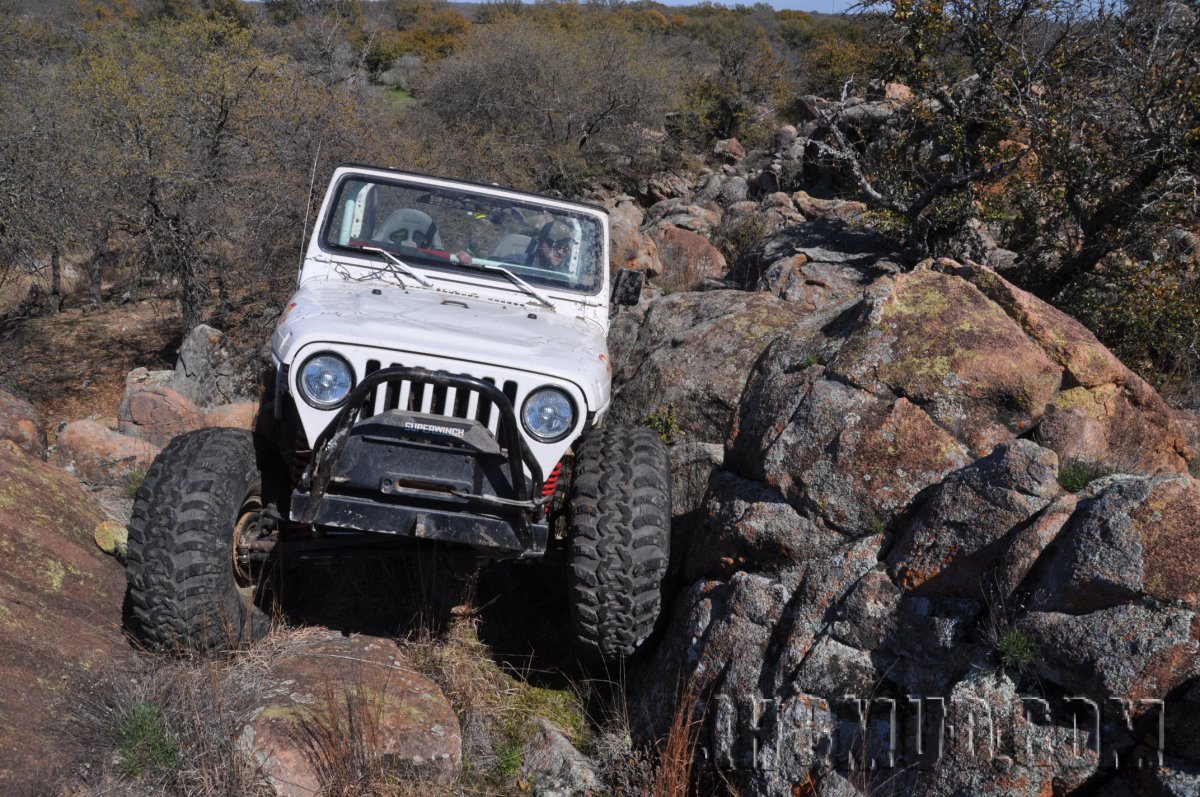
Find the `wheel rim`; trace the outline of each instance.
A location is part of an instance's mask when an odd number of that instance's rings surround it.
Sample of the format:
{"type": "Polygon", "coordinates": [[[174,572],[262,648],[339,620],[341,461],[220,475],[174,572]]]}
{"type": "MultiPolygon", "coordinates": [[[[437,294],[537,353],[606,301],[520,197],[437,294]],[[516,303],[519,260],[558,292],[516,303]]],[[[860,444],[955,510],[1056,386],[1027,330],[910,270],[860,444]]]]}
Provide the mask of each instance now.
{"type": "Polygon", "coordinates": [[[264,506],[260,495],[254,492],[244,499],[239,509],[233,537],[232,564],[236,589],[247,602],[253,601],[255,591],[259,584],[263,568],[261,564],[256,564],[249,558],[248,547],[251,542],[260,539],[264,536],[262,526],[264,506]]]}

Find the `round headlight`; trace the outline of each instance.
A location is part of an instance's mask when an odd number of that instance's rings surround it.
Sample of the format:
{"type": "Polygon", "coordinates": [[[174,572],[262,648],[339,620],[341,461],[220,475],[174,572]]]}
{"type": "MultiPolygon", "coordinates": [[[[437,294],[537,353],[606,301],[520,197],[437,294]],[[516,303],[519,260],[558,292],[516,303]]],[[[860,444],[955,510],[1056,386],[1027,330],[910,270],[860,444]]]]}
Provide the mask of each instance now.
{"type": "Polygon", "coordinates": [[[560,440],[570,433],[575,424],[575,407],[570,397],[558,388],[542,388],[533,392],[526,398],[521,411],[522,422],[527,432],[537,440],[548,443],[560,440]]]}
{"type": "Polygon", "coordinates": [[[354,385],[354,377],[350,365],[341,357],[335,354],[326,352],[312,356],[303,364],[297,381],[301,396],[309,405],[321,410],[328,410],[336,408],[344,402],[354,385]]]}

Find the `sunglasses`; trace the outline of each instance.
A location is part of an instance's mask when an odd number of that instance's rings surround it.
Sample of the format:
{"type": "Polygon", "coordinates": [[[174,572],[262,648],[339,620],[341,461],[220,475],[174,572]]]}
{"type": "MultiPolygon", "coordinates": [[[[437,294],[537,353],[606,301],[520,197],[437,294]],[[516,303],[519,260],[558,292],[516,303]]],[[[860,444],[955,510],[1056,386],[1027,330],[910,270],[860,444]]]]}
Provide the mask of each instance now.
{"type": "Polygon", "coordinates": [[[562,239],[557,241],[548,241],[546,242],[549,248],[555,251],[568,251],[570,244],[570,238],[566,239],[562,239]]]}

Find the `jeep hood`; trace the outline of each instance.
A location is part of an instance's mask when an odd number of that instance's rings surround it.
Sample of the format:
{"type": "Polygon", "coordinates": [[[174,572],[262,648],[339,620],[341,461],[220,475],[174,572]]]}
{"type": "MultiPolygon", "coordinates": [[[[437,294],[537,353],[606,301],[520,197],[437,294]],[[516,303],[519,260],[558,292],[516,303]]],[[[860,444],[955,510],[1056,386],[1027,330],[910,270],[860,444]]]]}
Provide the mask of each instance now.
{"type": "Polygon", "coordinates": [[[495,301],[460,293],[415,287],[407,289],[381,282],[361,283],[316,280],[306,283],[294,295],[280,319],[272,340],[272,351],[278,362],[289,366],[304,347],[315,343],[356,345],[397,352],[415,352],[463,362],[462,372],[470,373],[470,363],[482,363],[553,376],[578,385],[595,411],[608,401],[609,367],[607,345],[603,331],[593,322],[538,306],[495,301]]]}

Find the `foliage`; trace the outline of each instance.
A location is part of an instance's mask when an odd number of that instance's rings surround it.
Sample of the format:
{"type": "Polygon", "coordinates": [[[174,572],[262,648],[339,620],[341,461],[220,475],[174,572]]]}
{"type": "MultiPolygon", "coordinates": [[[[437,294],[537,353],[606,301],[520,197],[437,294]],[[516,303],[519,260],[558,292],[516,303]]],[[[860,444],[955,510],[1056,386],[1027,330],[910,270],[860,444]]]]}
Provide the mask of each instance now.
{"type": "Polygon", "coordinates": [[[426,63],[434,62],[451,54],[463,44],[471,27],[471,21],[461,12],[451,7],[448,3],[431,0],[404,0],[389,4],[396,30],[374,32],[366,38],[366,66],[374,74],[387,70],[397,58],[403,55],[415,55],[426,63]]]}
{"type": "Polygon", "coordinates": [[[1058,471],[1058,482],[1063,489],[1071,493],[1077,493],[1095,480],[1111,474],[1113,470],[1101,463],[1091,460],[1074,458],[1064,461],[1058,471]]]}
{"type": "Polygon", "coordinates": [[[765,138],[770,132],[764,114],[791,89],[784,77],[786,71],[765,30],[752,17],[737,13],[715,13],[694,28],[693,33],[711,48],[716,60],[715,69],[708,70],[690,86],[688,108],[696,118],[696,133],[705,141],[735,137],[752,140],[765,138]]]}
{"type": "Polygon", "coordinates": [[[1200,15],[1185,5],[1167,0],[1147,0],[1108,8],[1081,0],[895,0],[879,4],[890,22],[875,33],[889,60],[881,77],[906,81],[915,99],[873,116],[845,101],[820,115],[829,129],[822,143],[824,157],[844,168],[848,180],[869,203],[903,217],[907,242],[917,255],[951,253],[964,223],[986,205],[1006,222],[1008,241],[1025,254],[1018,279],[1045,298],[1056,298],[1069,284],[1096,270],[1109,254],[1149,245],[1173,226],[1195,226],[1200,118],[1200,64],[1188,55],[1200,48],[1200,15]]]}
{"type": "Polygon", "coordinates": [[[1200,252],[1189,251],[1189,236],[1180,232],[1178,237],[1183,246],[1173,246],[1166,241],[1137,257],[1114,255],[1106,257],[1094,271],[1079,278],[1061,298],[1061,305],[1087,325],[1123,360],[1186,405],[1195,406],[1199,396],[1187,394],[1200,380],[1200,252]]]}
{"type": "MultiPolygon", "coordinates": [[[[134,23],[115,16],[89,34],[87,46],[42,68],[14,70],[11,92],[5,92],[0,154],[12,165],[0,216],[5,258],[0,269],[52,270],[51,293],[55,293],[61,257],[83,254],[95,303],[102,300],[102,284],[122,276],[161,275],[177,284],[186,326],[207,316],[216,292],[218,318],[235,294],[294,268],[292,259],[305,211],[309,174],[319,148],[325,163],[345,159],[350,147],[365,160],[375,151],[402,152],[404,146],[363,113],[345,88],[312,81],[284,55],[272,55],[255,44],[254,32],[225,14],[185,14],[181,20],[161,16],[134,23]]],[[[27,34],[23,18],[1,17],[0,41],[16,43],[27,34]]]]}
{"type": "Polygon", "coordinates": [[[868,77],[879,74],[884,70],[881,60],[887,51],[872,46],[869,37],[871,28],[863,18],[833,17],[798,11],[779,11],[778,35],[797,58],[797,78],[801,92],[827,96],[838,96],[846,83],[853,80],[863,85],[868,77]]]}
{"type": "Polygon", "coordinates": [[[659,435],[664,443],[671,444],[683,435],[683,431],[678,421],[673,405],[667,405],[648,414],[644,420],[644,424],[659,435]]]}
{"type": "Polygon", "coordinates": [[[306,17],[320,17],[331,15],[350,22],[354,22],[361,18],[363,12],[361,0],[264,0],[264,5],[270,18],[279,24],[291,23],[306,17]]]}
{"type": "Polygon", "coordinates": [[[709,236],[711,243],[721,251],[730,265],[735,264],[742,254],[761,239],[766,234],[767,224],[762,215],[753,213],[730,220],[724,219],[711,230],[709,236]]]}
{"type": "Polygon", "coordinates": [[[136,702],[122,708],[113,721],[114,740],[121,757],[121,770],[127,776],[137,778],[143,776],[169,776],[178,766],[179,750],[172,731],[157,706],[141,702],[136,702]]]}
{"type": "Polygon", "coordinates": [[[549,35],[513,17],[474,30],[467,46],[447,60],[418,89],[429,115],[423,137],[431,147],[448,146],[459,153],[459,170],[470,170],[465,176],[495,179],[539,189],[577,190],[586,178],[605,174],[645,174],[656,164],[662,142],[653,130],[672,103],[675,83],[672,61],[654,55],[651,44],[630,33],[594,24],[549,35]]]}
{"type": "Polygon", "coordinates": [[[1014,628],[1008,631],[1000,640],[996,651],[1003,667],[1023,670],[1033,663],[1037,656],[1036,646],[1031,638],[1021,630],[1014,628]]]}

